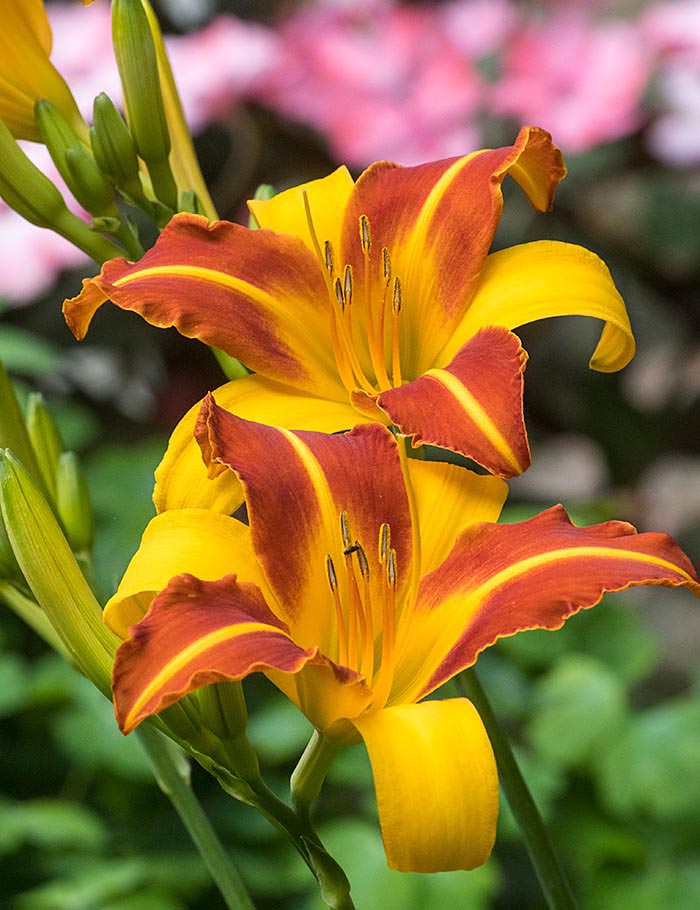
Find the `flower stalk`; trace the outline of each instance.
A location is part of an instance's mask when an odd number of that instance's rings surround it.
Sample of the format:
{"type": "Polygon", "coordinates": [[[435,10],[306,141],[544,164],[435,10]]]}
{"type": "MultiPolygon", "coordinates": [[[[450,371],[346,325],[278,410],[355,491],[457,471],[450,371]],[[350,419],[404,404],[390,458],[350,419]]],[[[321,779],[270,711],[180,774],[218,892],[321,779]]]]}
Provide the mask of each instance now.
{"type": "Polygon", "coordinates": [[[456,679],[457,686],[475,705],[487,730],[496,758],[500,782],[514,816],[520,828],[537,877],[550,910],[577,910],[578,906],[539,811],[519,768],[511,747],[494,713],[489,701],[473,668],[469,668],[461,673],[456,679]]]}

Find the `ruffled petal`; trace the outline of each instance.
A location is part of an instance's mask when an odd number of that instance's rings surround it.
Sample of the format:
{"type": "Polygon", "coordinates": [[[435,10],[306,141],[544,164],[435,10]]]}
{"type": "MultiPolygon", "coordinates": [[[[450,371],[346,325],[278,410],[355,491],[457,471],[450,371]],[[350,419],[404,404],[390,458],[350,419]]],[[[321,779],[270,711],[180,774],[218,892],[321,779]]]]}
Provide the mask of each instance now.
{"type": "MultiPolygon", "coordinates": [[[[115,711],[120,728],[127,733],[147,717],[162,710],[186,694],[213,682],[239,680],[253,672],[270,670],[284,675],[301,673],[308,666],[329,667],[329,663],[315,648],[303,649],[292,640],[285,625],[270,610],[257,587],[248,583],[239,583],[233,575],[216,582],[201,581],[189,574],[175,577],[156,598],[147,616],[130,630],[132,637],[121,645],[115,658],[113,685],[115,711]]],[[[314,709],[332,722],[337,719],[336,704],[361,710],[371,696],[360,677],[352,671],[333,666],[318,679],[323,685],[311,685],[310,720],[315,721],[314,709]]]]}
{"type": "Polygon", "coordinates": [[[444,564],[421,580],[406,659],[401,668],[402,683],[397,683],[391,697],[401,701],[424,696],[476,660],[477,654],[500,638],[527,629],[558,629],[572,614],[597,604],[605,593],[644,584],[687,587],[696,594],[700,592],[697,575],[689,559],[669,536],[656,533],[637,534],[632,526],[619,520],[582,528],[572,525],[562,506],[555,506],[530,520],[510,525],[478,524],[464,530],[444,564]],[[426,640],[434,643],[428,652],[425,648],[426,640]]]}
{"type": "Polygon", "coordinates": [[[396,706],[361,716],[353,721],[367,746],[372,767],[383,839],[389,866],[401,871],[434,872],[476,868],[487,860],[494,845],[498,807],[498,784],[496,766],[490,743],[478,713],[470,701],[462,698],[396,706]]]}
{"type": "MultiPolygon", "coordinates": [[[[404,434],[412,436],[414,445],[433,444],[459,453],[472,459],[493,473],[505,477],[517,475],[530,465],[530,456],[523,416],[523,377],[526,355],[515,335],[499,327],[489,327],[482,330],[462,348],[446,367],[431,369],[420,378],[403,386],[383,392],[376,398],[377,402],[404,434]]],[[[355,392],[353,402],[360,396],[355,392]]]]}
{"type": "Polygon", "coordinates": [[[323,254],[326,240],[338,251],[341,217],[354,186],[354,182],[347,168],[342,166],[328,176],[293,187],[278,194],[268,200],[250,200],[248,206],[259,227],[269,229],[279,233],[289,233],[301,238],[311,251],[318,254],[317,244],[323,254]],[[313,236],[311,230],[313,224],[313,236]]]}
{"type": "Polygon", "coordinates": [[[475,294],[462,320],[438,358],[438,364],[447,363],[460,347],[484,325],[500,325],[510,329],[546,317],[569,315],[589,316],[601,320],[606,324],[590,363],[591,368],[604,372],[611,372],[622,368],[634,357],[635,343],[625,305],[606,266],[597,255],[577,245],[551,241],[539,241],[509,248],[492,254],[488,257],[475,294]]]}
{"type": "MultiPolygon", "coordinates": [[[[241,417],[281,427],[332,432],[343,430],[370,419],[360,417],[349,402],[339,402],[312,396],[254,374],[228,383],[218,388],[214,394],[219,405],[241,417]]],[[[159,512],[177,508],[206,508],[225,513],[231,514],[242,504],[244,496],[240,482],[233,472],[225,472],[214,478],[208,479],[201,452],[194,437],[195,424],[201,405],[201,401],[192,407],[177,425],[170,438],[165,455],[156,472],[154,502],[159,512]]]]}
{"type": "Polygon", "coordinates": [[[441,564],[453,547],[460,532],[473,523],[486,521],[493,522],[498,520],[508,492],[507,484],[499,478],[489,475],[478,475],[462,467],[449,463],[407,459],[406,466],[420,532],[420,559],[421,575],[425,575],[441,564]]]}
{"type": "Polygon", "coordinates": [[[206,461],[222,470],[230,468],[238,474],[244,486],[254,548],[279,606],[278,611],[289,625],[296,640],[304,645],[317,644],[323,653],[334,659],[338,652],[336,613],[328,579],[327,557],[331,556],[336,571],[341,602],[350,601],[350,581],[344,566],[354,555],[344,553],[357,540],[365,550],[370,570],[368,582],[373,604],[379,604],[384,575],[379,566],[378,546],[380,527],[385,522],[391,527],[391,546],[395,549],[402,576],[397,592],[399,599],[411,573],[411,519],[396,443],[387,429],[371,423],[341,435],[290,431],[243,420],[216,406],[211,396],[203,406],[197,433],[206,461]],[[346,516],[347,541],[342,537],[341,514],[346,516]]]}
{"type": "Polygon", "coordinates": [[[371,165],[358,180],[346,210],[341,241],[340,269],[348,262],[358,282],[364,279],[367,258],[368,291],[354,293],[358,306],[365,304],[365,320],[373,319],[366,301],[381,301],[386,283],[383,252],[386,248],[391,265],[391,280],[399,279],[402,291],[402,307],[399,321],[402,376],[412,380],[431,367],[464,312],[474,292],[500,217],[503,203],[500,184],[509,172],[520,184],[538,211],[550,208],[556,186],[565,174],[561,154],[545,131],[532,127],[523,128],[512,146],[412,167],[401,167],[384,162],[371,165]],[[370,249],[366,255],[361,246],[359,224],[362,215],[367,218],[370,249]]]}
{"type": "Polygon", "coordinates": [[[166,512],[152,519],[143,534],[139,548],[129,564],[116,592],[105,605],[104,620],[113,631],[123,639],[127,638],[129,627],[143,618],[155,595],[164,588],[172,577],[187,572],[205,580],[216,580],[235,571],[237,576],[257,584],[261,583],[261,573],[252,548],[248,527],[236,519],[204,509],[185,509],[166,512]]]}
{"type": "Polygon", "coordinates": [[[171,220],[154,245],[138,263],[131,264],[120,258],[106,263],[98,277],[84,280],[82,294],[64,303],[64,316],[77,339],[83,338],[97,309],[108,299],[121,308],[138,312],[146,321],[161,328],[173,326],[186,337],[197,338],[236,357],[253,370],[278,381],[330,399],[343,400],[347,395],[338,377],[331,340],[328,293],[320,264],[298,238],[262,230],[253,231],[229,222],[210,222],[197,215],[178,214],[171,220]]]}

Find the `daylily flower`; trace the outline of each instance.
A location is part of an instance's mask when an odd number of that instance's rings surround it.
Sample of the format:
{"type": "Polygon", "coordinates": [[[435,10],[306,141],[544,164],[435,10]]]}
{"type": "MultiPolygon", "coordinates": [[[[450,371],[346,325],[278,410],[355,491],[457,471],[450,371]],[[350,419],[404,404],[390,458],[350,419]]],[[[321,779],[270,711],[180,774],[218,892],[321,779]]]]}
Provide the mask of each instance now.
{"type": "Polygon", "coordinates": [[[34,116],[34,105],[37,100],[46,99],[54,105],[81,138],[87,139],[87,127],[80,114],[72,94],[65,81],[50,61],[52,39],[51,31],[42,0],[3,0],[0,10],[0,116],[15,138],[42,141],[34,116]]]}
{"type": "MultiPolygon", "coordinates": [[[[183,334],[224,350],[257,372],[219,391],[219,402],[242,416],[298,428],[337,431],[355,425],[359,417],[395,425],[416,444],[431,443],[468,456],[502,477],[518,474],[530,464],[522,413],[522,373],[526,356],[510,328],[546,316],[583,313],[607,322],[591,364],[598,370],[617,370],[633,356],[634,343],[625,307],[603,262],[579,246],[553,242],[528,243],[488,255],[502,207],[501,183],[508,173],[520,184],[537,210],[547,210],[566,169],[547,132],[524,127],[514,145],[414,167],[375,163],[354,183],[344,166],[326,178],[296,187],[268,200],[248,203],[261,230],[177,214],[151,250],[135,265],[118,258],[107,263],[98,277],[85,280],[81,294],[63,305],[66,319],[76,337],[83,338],[96,311],[107,299],[160,327],[173,325],[183,334]]],[[[197,411],[193,409],[174,434],[160,477],[167,475],[167,491],[155,494],[160,508],[202,505],[229,511],[232,503],[202,500],[203,474],[191,436],[197,411]]]]}
{"type": "Polygon", "coordinates": [[[467,699],[421,700],[468,665],[499,637],[532,628],[557,629],[572,613],[598,603],[604,592],[641,584],[699,587],[691,563],[671,539],[662,534],[638,534],[624,521],[574,528],[560,505],[520,524],[495,524],[507,491],[504,481],[444,463],[407,459],[399,442],[381,424],[362,425],[342,436],[270,427],[235,417],[207,398],[203,406],[196,434],[211,473],[235,471],[245,490],[249,526],[230,516],[203,509],[171,510],[154,518],[104,618],[125,640],[115,659],[113,690],[118,723],[125,733],[191,691],[216,681],[236,680],[261,670],[308,718],[327,743],[342,745],[364,740],[372,765],[381,826],[389,864],[401,870],[433,871],[475,867],[486,860],[493,844],[497,812],[497,774],[489,741],[476,710],[467,699]]]}

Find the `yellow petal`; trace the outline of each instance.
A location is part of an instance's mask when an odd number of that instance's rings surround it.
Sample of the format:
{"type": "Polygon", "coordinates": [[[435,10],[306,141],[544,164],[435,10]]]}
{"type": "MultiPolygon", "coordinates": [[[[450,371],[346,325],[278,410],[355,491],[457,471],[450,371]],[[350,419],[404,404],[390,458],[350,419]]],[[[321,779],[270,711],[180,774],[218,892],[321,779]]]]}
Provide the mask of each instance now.
{"type": "Polygon", "coordinates": [[[474,868],[486,862],[493,847],[498,809],[498,785],[496,767],[490,743],[478,713],[468,700],[460,698],[441,701],[429,701],[414,705],[400,705],[373,712],[352,720],[367,746],[373,771],[381,829],[389,866],[402,871],[432,872],[474,868]]]}
{"type": "Polygon", "coordinates": [[[104,618],[109,627],[123,639],[127,638],[129,627],[143,618],[155,594],[164,588],[173,576],[188,572],[203,580],[216,580],[233,572],[243,581],[261,582],[247,526],[229,516],[202,509],[170,510],[155,517],[146,528],[138,550],[132,559],[115,593],[105,607],[104,618]]]}
{"type": "MultiPolygon", "coordinates": [[[[369,422],[369,418],[362,418],[349,403],[326,400],[312,396],[257,375],[251,375],[225,384],[214,392],[215,401],[222,407],[243,418],[290,429],[305,429],[333,432],[349,428],[359,423],[369,422]]],[[[207,508],[231,514],[243,503],[243,491],[234,472],[227,471],[212,479],[208,479],[199,447],[194,438],[194,426],[201,405],[199,401],[182,419],[173,432],[165,455],[156,472],[154,500],[158,512],[176,508],[207,508]]]]}
{"type": "Polygon", "coordinates": [[[610,372],[623,368],[634,356],[635,344],[625,305],[613,282],[608,269],[599,257],[581,246],[553,241],[539,241],[509,248],[492,254],[488,257],[473,299],[450,341],[440,353],[439,364],[447,363],[467,340],[485,325],[500,325],[511,329],[542,318],[567,315],[589,316],[605,321],[603,333],[590,362],[592,368],[602,372],[610,372]]]}
{"type": "Polygon", "coordinates": [[[478,521],[497,522],[508,491],[507,484],[499,478],[489,475],[478,475],[460,466],[438,462],[430,462],[408,459],[406,463],[420,531],[420,554],[421,575],[427,574],[439,565],[451,550],[459,533],[468,525],[478,521]]]}
{"type": "Polygon", "coordinates": [[[301,238],[311,251],[318,252],[309,225],[307,206],[312,218],[317,243],[323,253],[325,240],[329,241],[337,255],[339,250],[340,227],[342,222],[342,215],[354,185],[352,178],[346,166],[342,166],[326,177],[293,187],[267,200],[252,200],[248,202],[249,208],[259,226],[280,233],[290,233],[301,238]]]}

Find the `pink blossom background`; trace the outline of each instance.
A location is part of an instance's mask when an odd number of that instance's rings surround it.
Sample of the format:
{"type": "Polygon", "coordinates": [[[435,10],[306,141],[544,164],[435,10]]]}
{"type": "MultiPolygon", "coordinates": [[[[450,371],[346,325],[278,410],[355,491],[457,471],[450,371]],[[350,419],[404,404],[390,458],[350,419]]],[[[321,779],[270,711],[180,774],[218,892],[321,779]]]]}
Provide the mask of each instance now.
{"type": "MultiPolygon", "coordinates": [[[[192,132],[227,118],[240,105],[254,103],[290,123],[312,128],[326,145],[330,156],[359,170],[373,160],[385,158],[406,164],[460,154],[488,143],[495,130],[531,123],[546,127],[569,157],[641,131],[649,153],[667,166],[687,168],[700,163],[700,0],[673,0],[635,5],[587,2],[517,2],[513,0],[461,0],[403,5],[395,0],[313,0],[292,9],[271,26],[220,15],[202,29],[166,40],[192,132]]],[[[104,90],[119,104],[122,94],[112,53],[108,4],[51,3],[48,9],[54,33],[53,61],[67,79],[88,121],[94,96],[104,90]]],[[[60,271],[83,263],[85,257],[51,232],[28,226],[0,201],[0,264],[0,295],[13,305],[27,302],[51,287],[60,271]]],[[[43,146],[27,145],[31,158],[52,177],[57,177],[43,146]]]]}

